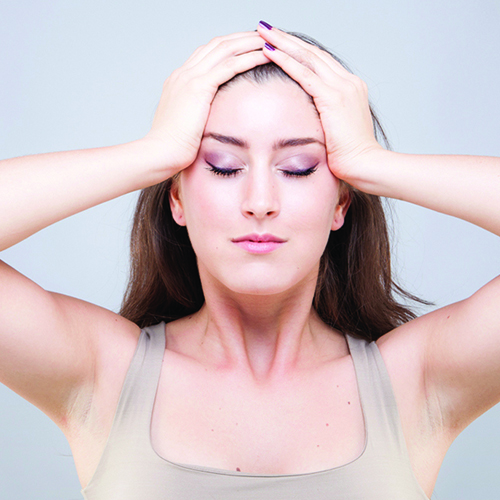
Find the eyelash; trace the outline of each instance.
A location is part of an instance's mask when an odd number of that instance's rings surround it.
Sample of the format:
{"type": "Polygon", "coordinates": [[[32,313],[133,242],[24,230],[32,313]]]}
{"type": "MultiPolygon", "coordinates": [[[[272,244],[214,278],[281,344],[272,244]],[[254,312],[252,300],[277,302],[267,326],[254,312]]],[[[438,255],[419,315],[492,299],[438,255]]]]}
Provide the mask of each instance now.
{"type": "Polygon", "coordinates": [[[290,171],[282,170],[282,173],[287,177],[303,177],[308,176],[316,172],[318,164],[315,165],[305,170],[294,171],[290,171]]]}
{"type": "Polygon", "coordinates": [[[211,167],[207,170],[209,170],[216,175],[227,177],[235,176],[241,169],[223,169],[215,166],[208,162],[206,163],[211,167]]]}
{"type": "MultiPolygon", "coordinates": [[[[296,178],[299,177],[305,177],[310,175],[314,173],[317,169],[318,164],[317,164],[305,170],[295,171],[280,170],[286,177],[296,178]]],[[[225,169],[217,167],[208,162],[206,163],[210,166],[209,170],[216,175],[225,177],[229,177],[236,176],[238,172],[243,169],[225,169]]]]}

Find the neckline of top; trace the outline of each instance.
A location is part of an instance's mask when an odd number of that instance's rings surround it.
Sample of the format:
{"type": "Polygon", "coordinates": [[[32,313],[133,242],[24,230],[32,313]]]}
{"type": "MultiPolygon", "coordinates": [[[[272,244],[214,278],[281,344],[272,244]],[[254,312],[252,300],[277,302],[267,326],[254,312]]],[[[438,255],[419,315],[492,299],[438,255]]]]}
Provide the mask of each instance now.
{"type": "MultiPolygon", "coordinates": [[[[152,453],[160,460],[168,465],[178,468],[198,472],[209,474],[226,475],[241,477],[270,478],[291,477],[303,477],[321,475],[338,471],[362,461],[366,455],[369,438],[366,419],[366,415],[363,403],[362,392],[359,380],[359,376],[353,354],[352,343],[361,341],[344,334],[355,373],[359,400],[364,423],[364,433],[365,435],[364,446],[360,454],[355,458],[347,463],[323,470],[303,473],[287,474],[266,474],[248,473],[226,469],[191,464],[187,464],[174,462],[163,457],[154,449],[151,437],[151,421],[149,432],[149,447],[152,453]]],[[[166,324],[163,322],[156,326],[164,325],[162,330],[160,326],[160,331],[163,331],[165,344],[164,349],[166,345],[166,324]]],[[[156,392],[154,398],[156,401],[156,392]]]]}

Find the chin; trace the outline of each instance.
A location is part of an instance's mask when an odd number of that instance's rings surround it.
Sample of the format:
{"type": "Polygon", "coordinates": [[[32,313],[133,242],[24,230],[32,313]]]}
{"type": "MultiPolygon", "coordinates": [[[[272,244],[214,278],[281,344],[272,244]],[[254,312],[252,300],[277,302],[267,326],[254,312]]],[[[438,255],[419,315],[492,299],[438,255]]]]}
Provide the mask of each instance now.
{"type": "Polygon", "coordinates": [[[244,276],[240,273],[234,273],[229,280],[221,281],[224,286],[233,293],[244,295],[267,296],[285,294],[302,288],[312,281],[314,282],[313,291],[315,286],[317,277],[317,272],[312,276],[313,273],[309,273],[305,276],[293,275],[288,271],[287,273],[275,273],[267,271],[268,272],[258,273],[254,272],[249,275],[244,276]]]}
{"type": "Polygon", "coordinates": [[[231,292],[242,295],[268,296],[272,295],[276,295],[287,292],[290,288],[286,286],[281,286],[275,283],[255,283],[243,284],[239,283],[237,287],[228,287],[231,292]]]}
{"type": "Polygon", "coordinates": [[[320,264],[311,258],[309,262],[304,259],[301,266],[297,261],[283,261],[279,263],[257,263],[247,264],[240,262],[230,262],[228,266],[224,262],[212,267],[205,266],[199,261],[199,270],[203,288],[206,293],[215,288],[223,293],[254,296],[267,296],[303,292],[310,287],[312,295],[314,293],[320,264]]]}

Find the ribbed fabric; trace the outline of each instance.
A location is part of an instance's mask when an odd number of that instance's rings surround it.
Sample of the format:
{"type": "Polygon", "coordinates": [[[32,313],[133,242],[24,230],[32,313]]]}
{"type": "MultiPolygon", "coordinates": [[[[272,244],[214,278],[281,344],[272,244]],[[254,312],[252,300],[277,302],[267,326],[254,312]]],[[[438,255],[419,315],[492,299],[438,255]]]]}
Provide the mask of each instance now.
{"type": "Polygon", "coordinates": [[[262,475],[191,465],[173,463],[160,457],[152,448],[150,436],[151,417],[160,375],[165,347],[165,322],[141,331],[137,347],[125,379],[109,437],[95,474],[82,493],[86,500],[332,500],[428,500],[412,471],[401,426],[398,410],[389,377],[377,345],[346,336],[355,368],[366,433],[365,449],[359,457],[350,463],[331,469],[312,473],[281,475],[262,475]]]}

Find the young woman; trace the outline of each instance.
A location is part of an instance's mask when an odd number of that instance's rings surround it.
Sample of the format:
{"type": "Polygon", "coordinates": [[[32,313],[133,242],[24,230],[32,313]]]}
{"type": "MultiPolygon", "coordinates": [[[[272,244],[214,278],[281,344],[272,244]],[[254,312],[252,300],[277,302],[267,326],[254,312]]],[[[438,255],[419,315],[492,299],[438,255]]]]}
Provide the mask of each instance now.
{"type": "Polygon", "coordinates": [[[76,299],[44,291],[3,262],[0,267],[0,380],[41,409],[61,427],[71,446],[86,499],[218,498],[429,499],[444,455],[454,439],[468,424],[500,400],[499,279],[494,280],[469,298],[416,319],[393,299],[387,240],[379,196],[401,199],[467,220],[495,233],[500,233],[500,160],[486,157],[404,155],[383,149],[376,140],[365,84],[323,49],[261,22],[258,31],[219,37],[199,49],[167,79],[151,131],[143,139],[121,146],[5,160],[0,169],[0,249],[5,249],[58,220],[128,192],[143,188],[134,224],[132,277],[121,316],[76,299]]]}

